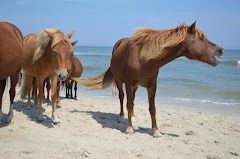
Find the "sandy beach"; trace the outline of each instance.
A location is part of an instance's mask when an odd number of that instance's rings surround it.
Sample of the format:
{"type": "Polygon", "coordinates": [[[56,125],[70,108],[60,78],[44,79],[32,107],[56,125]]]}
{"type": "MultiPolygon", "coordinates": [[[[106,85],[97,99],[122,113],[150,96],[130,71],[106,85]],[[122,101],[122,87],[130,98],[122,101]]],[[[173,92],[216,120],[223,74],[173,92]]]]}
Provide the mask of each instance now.
{"type": "MultiPolygon", "coordinates": [[[[70,159],[89,158],[100,159],[125,158],[123,159],[138,158],[187,159],[225,159],[230,158],[235,159],[240,158],[240,117],[239,112],[223,111],[217,111],[191,107],[186,107],[170,105],[157,105],[157,122],[159,129],[163,136],[159,138],[152,138],[151,121],[147,102],[135,102],[135,117],[136,121],[133,122],[134,134],[125,134],[125,123],[118,123],[119,105],[118,98],[109,96],[101,97],[78,95],[78,100],[70,100],[64,98],[64,92],[61,92],[61,102],[58,108],[58,114],[61,121],[61,125],[52,125],[51,120],[51,106],[44,102],[43,106],[45,121],[40,123],[36,121],[37,113],[37,108],[33,106],[31,110],[26,110],[26,101],[20,101],[18,94],[15,99],[13,121],[8,126],[5,122],[9,107],[9,98],[8,94],[3,96],[3,109],[4,115],[0,129],[0,159],[30,159],[34,158],[55,159],[70,159]]],[[[125,108],[125,117],[127,113],[125,108]]],[[[17,93],[20,89],[18,86],[17,93]]]]}

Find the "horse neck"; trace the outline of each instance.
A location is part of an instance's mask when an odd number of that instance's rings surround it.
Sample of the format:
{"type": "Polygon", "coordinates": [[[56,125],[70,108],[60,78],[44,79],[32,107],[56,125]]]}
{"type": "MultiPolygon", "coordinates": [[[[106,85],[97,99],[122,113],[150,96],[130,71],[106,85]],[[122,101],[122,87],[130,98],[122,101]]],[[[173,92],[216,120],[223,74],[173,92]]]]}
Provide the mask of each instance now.
{"type": "Polygon", "coordinates": [[[158,59],[152,60],[150,62],[152,66],[154,66],[159,69],[161,67],[172,61],[181,56],[182,56],[182,52],[180,48],[182,47],[179,46],[177,46],[172,49],[171,50],[171,51],[167,53],[167,55],[158,59]]]}
{"type": "Polygon", "coordinates": [[[42,59],[40,60],[44,62],[45,63],[51,64],[49,63],[53,64],[54,62],[53,63],[54,58],[52,53],[53,49],[51,47],[51,43],[49,44],[48,45],[45,50],[44,53],[40,59],[42,59]]]}

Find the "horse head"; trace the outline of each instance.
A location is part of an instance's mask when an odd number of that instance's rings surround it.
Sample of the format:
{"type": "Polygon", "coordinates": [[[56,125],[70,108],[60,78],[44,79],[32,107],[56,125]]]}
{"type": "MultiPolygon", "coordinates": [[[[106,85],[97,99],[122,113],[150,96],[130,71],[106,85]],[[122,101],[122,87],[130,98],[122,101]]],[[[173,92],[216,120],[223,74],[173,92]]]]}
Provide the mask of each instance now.
{"type": "Polygon", "coordinates": [[[72,49],[72,45],[73,47],[77,42],[78,41],[72,42],[70,42],[70,39],[73,34],[73,30],[71,33],[67,34],[60,32],[60,30],[59,30],[55,32],[51,32],[45,29],[45,31],[52,40],[52,53],[56,60],[56,68],[57,78],[61,81],[63,81],[68,78],[69,75],[72,71],[72,61],[74,53],[72,49]]]}
{"type": "Polygon", "coordinates": [[[187,32],[184,40],[182,44],[182,46],[183,52],[182,50],[183,55],[190,59],[195,59],[213,66],[217,66],[220,62],[216,59],[216,57],[220,58],[223,54],[223,48],[217,45],[211,41],[207,39],[206,35],[200,30],[197,28],[196,27],[196,20],[187,30],[187,32]]]}

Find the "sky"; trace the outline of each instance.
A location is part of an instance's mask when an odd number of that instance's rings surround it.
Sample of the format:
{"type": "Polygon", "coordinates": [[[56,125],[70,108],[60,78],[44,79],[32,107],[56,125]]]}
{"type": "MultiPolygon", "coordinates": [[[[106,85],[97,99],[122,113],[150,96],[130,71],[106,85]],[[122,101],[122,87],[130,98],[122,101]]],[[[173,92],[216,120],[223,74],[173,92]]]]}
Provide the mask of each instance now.
{"type": "Polygon", "coordinates": [[[70,41],[78,40],[77,46],[112,46],[120,39],[126,37],[131,37],[136,27],[150,27],[156,29],[169,29],[174,28],[181,23],[191,24],[195,21],[197,22],[196,26],[206,34],[209,40],[221,46],[225,49],[240,49],[240,0],[168,0],[164,1],[160,0],[2,0],[0,3],[0,21],[6,21],[16,25],[22,32],[24,36],[30,33],[39,33],[45,28],[59,28],[62,32],[69,33],[74,30],[74,34],[70,41]]]}

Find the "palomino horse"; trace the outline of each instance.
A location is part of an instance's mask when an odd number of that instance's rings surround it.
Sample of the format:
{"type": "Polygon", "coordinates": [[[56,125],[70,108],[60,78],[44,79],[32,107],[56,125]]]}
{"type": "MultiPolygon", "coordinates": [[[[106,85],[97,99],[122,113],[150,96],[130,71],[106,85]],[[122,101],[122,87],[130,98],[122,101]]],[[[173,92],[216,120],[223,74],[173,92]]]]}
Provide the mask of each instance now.
{"type": "MultiPolygon", "coordinates": [[[[74,87],[75,93],[74,99],[77,99],[76,93],[77,89],[77,82],[71,79],[71,78],[75,77],[76,78],[80,77],[82,75],[83,69],[82,65],[78,58],[74,55],[72,59],[72,71],[69,76],[65,81],[59,82],[58,80],[57,89],[57,102],[61,101],[60,100],[60,87],[61,83],[66,86],[66,98],[68,97],[70,90],[72,91],[72,87],[74,83],[74,87]],[[71,88],[69,88],[70,86],[71,88]]],[[[45,86],[46,88],[47,93],[46,97],[46,101],[48,104],[50,100],[49,95],[50,97],[50,91],[51,87],[50,83],[49,78],[46,78],[43,83],[43,94],[45,91],[45,86]]],[[[34,76],[34,78],[32,88],[32,95],[34,98],[35,99],[34,102],[35,106],[37,103],[37,98],[35,98],[37,93],[37,84],[35,78],[34,76]]],[[[30,108],[27,109],[31,109],[31,105],[30,104],[30,108]]],[[[28,100],[30,101],[30,97],[28,100]]],[[[72,92],[71,93],[72,96],[72,92]]]]}
{"type": "Polygon", "coordinates": [[[108,70],[97,77],[84,79],[75,79],[83,86],[94,89],[104,89],[110,86],[114,80],[119,90],[119,96],[121,109],[120,118],[124,119],[123,106],[123,100],[124,96],[123,89],[123,83],[125,83],[127,98],[127,102],[128,118],[126,126],[126,133],[133,133],[131,117],[133,115],[134,99],[138,86],[142,86],[146,88],[148,93],[149,109],[151,115],[152,123],[153,136],[157,137],[161,136],[157,126],[156,119],[155,97],[156,91],[158,73],[160,68],[166,64],[181,56],[185,56],[190,59],[194,59],[208,64],[214,66],[218,65],[219,61],[216,60],[216,56],[221,57],[223,53],[223,49],[207,39],[206,35],[196,27],[196,21],[190,27],[183,24],[173,29],[167,30],[156,30],[149,28],[137,29],[131,38],[125,38],[118,41],[114,46],[112,55],[111,64],[108,70]]]}
{"type": "Polygon", "coordinates": [[[22,53],[22,45],[23,37],[21,31],[15,25],[5,22],[0,22],[0,124],[3,115],[2,108],[2,99],[6,84],[7,79],[10,75],[11,82],[11,86],[9,91],[10,99],[10,107],[7,119],[6,123],[7,122],[10,123],[13,117],[13,103],[15,96],[16,92],[15,88],[18,81],[19,76],[18,76],[20,69],[21,65],[22,53]]]}
{"type": "MultiPolygon", "coordinates": [[[[23,46],[23,53],[24,51],[23,58],[22,67],[24,71],[23,85],[21,91],[21,98],[24,99],[28,95],[30,98],[30,93],[32,86],[32,81],[35,76],[37,80],[37,88],[43,88],[43,82],[48,76],[51,81],[52,93],[52,120],[54,124],[60,123],[57,114],[56,110],[57,100],[57,84],[58,80],[63,81],[68,78],[69,75],[72,71],[72,65],[73,53],[72,46],[76,44],[77,41],[71,43],[69,38],[73,35],[73,31],[67,35],[62,32],[58,29],[44,29],[39,35],[35,34],[29,34],[24,37],[23,46]]],[[[39,89],[38,98],[38,115],[37,120],[41,122],[44,120],[42,113],[43,89],[39,89]]],[[[32,105],[30,101],[28,101],[28,105],[32,105]]]]}
{"type": "MultiPolygon", "coordinates": [[[[43,85],[43,96],[45,100],[46,98],[46,102],[49,103],[50,99],[49,101],[50,97],[50,91],[51,87],[49,78],[48,77],[44,80],[43,85]],[[44,89],[46,87],[47,91],[47,95],[45,98],[45,93],[44,89]]],[[[32,96],[34,99],[34,105],[37,105],[38,101],[37,103],[37,89],[38,91],[37,86],[37,84],[36,77],[33,77],[32,84],[32,90],[31,88],[32,92],[32,96]]],[[[31,108],[31,104],[28,104],[27,107],[28,110],[32,109],[31,108]]],[[[30,97],[28,97],[28,101],[30,102],[30,97]]]]}

